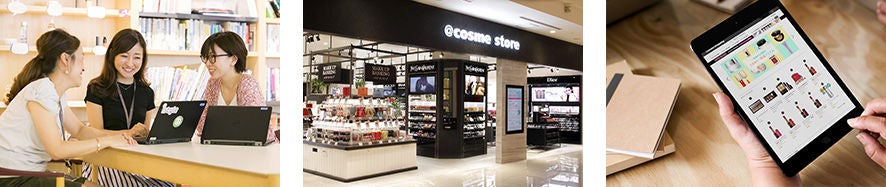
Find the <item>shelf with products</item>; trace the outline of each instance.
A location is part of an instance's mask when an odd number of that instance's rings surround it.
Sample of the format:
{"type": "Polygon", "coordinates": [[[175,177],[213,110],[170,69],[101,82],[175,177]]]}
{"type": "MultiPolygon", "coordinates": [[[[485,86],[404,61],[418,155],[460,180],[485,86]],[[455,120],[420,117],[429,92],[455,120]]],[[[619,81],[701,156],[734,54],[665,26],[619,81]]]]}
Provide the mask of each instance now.
{"type": "Polygon", "coordinates": [[[144,12],[140,12],[139,15],[140,17],[149,18],[165,18],[182,20],[191,19],[203,20],[212,21],[237,22],[258,22],[258,18],[256,17],[227,16],[204,15],[198,14],[169,13],[144,12]]]}
{"type": "MultiPolygon", "coordinates": [[[[75,7],[65,7],[64,4],[61,8],[61,16],[77,16],[88,17],[88,8],[84,7],[83,8],[75,7]]],[[[100,8],[99,10],[104,10],[104,18],[127,18],[129,10],[127,9],[120,9],[100,8]]],[[[25,14],[45,14],[48,16],[47,8],[48,6],[25,5],[26,9],[25,14]]],[[[3,3],[5,4],[0,4],[0,13],[12,13],[8,7],[9,4],[3,3]]]]}
{"type": "Polygon", "coordinates": [[[327,144],[338,146],[359,146],[400,142],[405,141],[410,141],[411,137],[405,131],[399,130],[401,126],[405,125],[403,121],[391,120],[366,121],[354,120],[317,120],[312,123],[312,127],[306,131],[305,141],[327,144]]]}
{"type": "Polygon", "coordinates": [[[541,117],[548,118],[556,123],[556,127],[560,133],[560,142],[567,143],[581,144],[581,104],[580,100],[581,76],[555,76],[553,77],[532,77],[527,80],[529,85],[530,93],[530,102],[532,121],[538,121],[541,117]]]}
{"type": "Polygon", "coordinates": [[[386,99],[363,98],[355,99],[343,97],[329,97],[315,107],[319,109],[316,119],[312,122],[312,126],[306,131],[305,140],[308,141],[329,144],[337,146],[359,146],[399,142],[412,140],[406,131],[400,130],[407,122],[399,116],[394,115],[396,109],[391,107],[392,98],[386,99]]]}
{"type": "Polygon", "coordinates": [[[561,135],[559,128],[556,123],[529,123],[527,130],[527,145],[532,146],[549,146],[561,142],[561,135]]]}
{"type": "Polygon", "coordinates": [[[346,120],[402,120],[402,113],[398,113],[398,110],[403,110],[392,107],[392,102],[396,102],[394,98],[367,98],[369,99],[360,98],[356,99],[340,97],[335,98],[330,97],[318,106],[322,115],[321,119],[346,120]]]}
{"type": "Polygon", "coordinates": [[[421,156],[425,156],[437,158],[464,158],[478,155],[486,154],[487,121],[485,92],[486,72],[487,68],[485,64],[462,60],[445,59],[441,60],[435,60],[412,62],[407,63],[406,79],[408,83],[406,87],[408,100],[409,116],[407,122],[411,124],[435,123],[436,131],[421,131],[425,133],[435,132],[436,138],[423,144],[419,143],[417,153],[421,156]],[[433,90],[423,90],[423,88],[433,88],[433,90]]]}
{"type": "MultiPolygon", "coordinates": [[[[150,19],[151,15],[141,11],[143,2],[132,0],[90,1],[89,5],[98,5],[103,7],[87,8],[87,1],[58,1],[61,5],[59,16],[50,15],[47,11],[49,1],[17,1],[25,4],[25,13],[14,15],[7,8],[8,4],[16,1],[0,3],[0,20],[5,20],[1,25],[10,33],[15,33],[6,37],[19,38],[19,27],[22,21],[27,21],[27,30],[24,35],[29,49],[27,55],[19,55],[11,53],[9,44],[0,44],[0,58],[5,58],[12,62],[26,62],[36,54],[36,40],[50,28],[60,28],[80,38],[83,52],[88,62],[97,62],[102,60],[105,56],[96,56],[93,52],[93,38],[97,36],[107,38],[106,47],[117,32],[124,29],[132,29],[139,30],[144,26],[140,19],[150,19]],[[90,15],[90,9],[105,14],[101,18],[90,15]]],[[[267,40],[274,38],[279,38],[279,35],[273,35],[258,28],[262,23],[251,23],[256,27],[252,35],[253,50],[249,51],[248,62],[247,69],[253,71],[252,75],[261,83],[267,80],[264,72],[266,60],[264,49],[257,46],[265,46],[267,40]]],[[[149,59],[154,59],[148,63],[149,67],[167,66],[177,68],[182,65],[195,67],[195,65],[201,63],[197,50],[187,51],[176,50],[148,50],[149,59]]],[[[88,70],[97,70],[84,72],[83,78],[91,78],[99,75],[102,63],[86,63],[84,68],[88,70]]],[[[70,100],[82,99],[86,93],[86,85],[74,89],[66,95],[70,100]]],[[[0,85],[10,85],[16,73],[5,72],[0,77],[0,85]]],[[[250,0],[259,3],[255,10],[264,10],[267,5],[267,0],[250,0]]],[[[268,90],[264,84],[260,84],[262,91],[268,90]]],[[[10,69],[19,69],[19,65],[12,65],[10,69]]],[[[162,86],[161,83],[150,81],[153,85],[162,86]]],[[[203,90],[206,86],[193,88],[196,90],[203,90]]],[[[164,97],[157,101],[171,100],[164,97]]],[[[145,32],[141,32],[143,36],[147,36],[145,32]]],[[[203,94],[197,94],[201,99],[203,94]]],[[[206,38],[200,38],[201,42],[206,38]]]]}

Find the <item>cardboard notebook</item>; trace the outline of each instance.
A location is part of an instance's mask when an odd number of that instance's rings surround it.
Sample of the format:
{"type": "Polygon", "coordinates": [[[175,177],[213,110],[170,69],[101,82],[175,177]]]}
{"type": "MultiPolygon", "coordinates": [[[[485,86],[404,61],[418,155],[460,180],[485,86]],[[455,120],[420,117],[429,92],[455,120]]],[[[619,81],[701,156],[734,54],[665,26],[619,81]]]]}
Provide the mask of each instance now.
{"type": "Polygon", "coordinates": [[[672,153],[676,151],[676,147],[672,139],[668,133],[665,133],[662,139],[659,147],[656,151],[652,159],[648,158],[638,157],[617,153],[611,152],[607,152],[606,163],[606,176],[632,167],[664,156],[672,153]]]}
{"type": "Polygon", "coordinates": [[[652,159],[663,137],[668,120],[676,100],[681,85],[680,80],[627,74],[615,74],[607,87],[607,110],[606,114],[607,128],[606,132],[607,138],[607,151],[652,159]]]}
{"type": "MultiPolygon", "coordinates": [[[[618,172],[643,163],[647,162],[672,153],[676,151],[676,147],[674,142],[667,132],[665,132],[663,137],[660,141],[659,146],[652,159],[648,158],[639,157],[617,153],[607,151],[606,161],[607,165],[606,170],[608,175],[618,172]]],[[[616,74],[633,75],[631,68],[624,60],[620,62],[607,65],[607,85],[616,74]]]]}

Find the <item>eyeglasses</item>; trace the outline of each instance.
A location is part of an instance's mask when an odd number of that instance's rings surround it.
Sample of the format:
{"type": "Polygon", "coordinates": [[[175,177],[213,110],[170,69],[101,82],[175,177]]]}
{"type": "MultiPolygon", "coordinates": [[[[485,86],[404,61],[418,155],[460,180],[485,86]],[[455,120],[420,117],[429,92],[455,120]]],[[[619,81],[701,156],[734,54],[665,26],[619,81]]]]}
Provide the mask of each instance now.
{"type": "Polygon", "coordinates": [[[234,55],[228,54],[215,54],[217,55],[201,56],[201,59],[204,64],[205,63],[214,64],[216,61],[217,56],[218,57],[225,56],[229,57],[234,55]]]}

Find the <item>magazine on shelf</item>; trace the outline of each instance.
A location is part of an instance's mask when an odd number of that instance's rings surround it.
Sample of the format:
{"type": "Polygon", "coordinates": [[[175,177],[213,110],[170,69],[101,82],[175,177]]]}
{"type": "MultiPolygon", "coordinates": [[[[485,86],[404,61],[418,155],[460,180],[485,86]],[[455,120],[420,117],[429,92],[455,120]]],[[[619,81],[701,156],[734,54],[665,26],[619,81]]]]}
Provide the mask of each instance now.
{"type": "Polygon", "coordinates": [[[206,69],[205,64],[201,64],[197,69],[192,69],[185,67],[173,67],[169,66],[157,67],[151,67],[147,68],[146,77],[151,84],[151,88],[155,91],[155,100],[160,101],[183,100],[199,100],[203,98],[206,85],[210,77],[206,69]]]}

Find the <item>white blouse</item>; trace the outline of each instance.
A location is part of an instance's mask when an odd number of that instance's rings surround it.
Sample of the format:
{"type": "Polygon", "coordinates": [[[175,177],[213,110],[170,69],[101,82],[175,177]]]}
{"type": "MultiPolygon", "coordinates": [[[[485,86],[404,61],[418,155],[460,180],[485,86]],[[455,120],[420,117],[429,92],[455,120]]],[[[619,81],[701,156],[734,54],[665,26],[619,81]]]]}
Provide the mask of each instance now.
{"type": "MultiPolygon", "coordinates": [[[[58,95],[54,85],[49,78],[41,78],[27,85],[12,99],[4,112],[0,116],[0,167],[17,170],[42,172],[46,170],[46,165],[51,159],[39,138],[33,120],[27,107],[28,101],[33,101],[39,104],[55,116],[60,116],[61,109],[68,108],[66,102],[60,102],[60,98],[65,98],[58,95]]],[[[58,136],[63,136],[64,132],[60,118],[56,117],[56,124],[62,133],[58,136]]]]}

